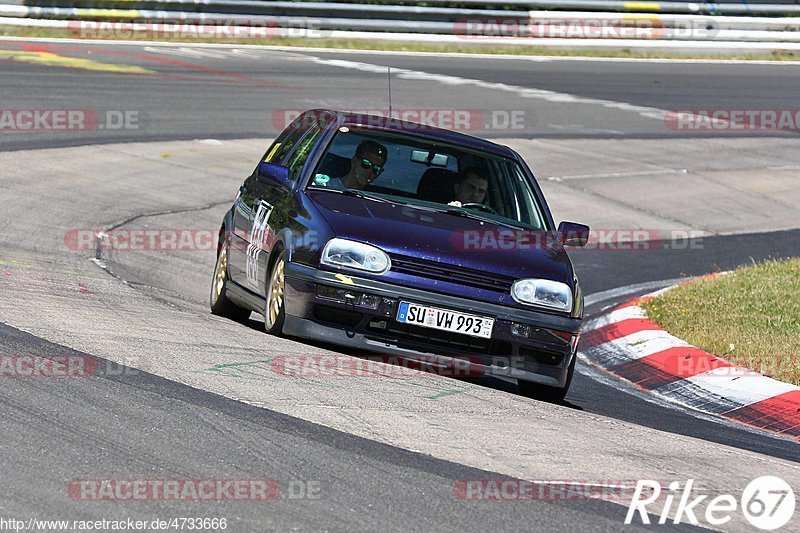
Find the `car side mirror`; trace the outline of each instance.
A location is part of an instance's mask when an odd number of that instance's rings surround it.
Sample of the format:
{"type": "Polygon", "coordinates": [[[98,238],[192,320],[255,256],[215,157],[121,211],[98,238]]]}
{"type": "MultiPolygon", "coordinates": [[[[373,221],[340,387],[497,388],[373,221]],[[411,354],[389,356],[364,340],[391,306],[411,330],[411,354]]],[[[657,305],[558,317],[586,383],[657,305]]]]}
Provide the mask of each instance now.
{"type": "Polygon", "coordinates": [[[264,162],[260,162],[257,168],[257,175],[256,177],[259,183],[266,185],[279,185],[287,188],[291,188],[291,183],[289,177],[289,168],[285,166],[264,162]]]}
{"type": "Polygon", "coordinates": [[[558,232],[561,236],[561,241],[564,246],[577,246],[581,247],[586,245],[589,238],[590,228],[586,225],[573,222],[563,221],[558,225],[558,232]]]}

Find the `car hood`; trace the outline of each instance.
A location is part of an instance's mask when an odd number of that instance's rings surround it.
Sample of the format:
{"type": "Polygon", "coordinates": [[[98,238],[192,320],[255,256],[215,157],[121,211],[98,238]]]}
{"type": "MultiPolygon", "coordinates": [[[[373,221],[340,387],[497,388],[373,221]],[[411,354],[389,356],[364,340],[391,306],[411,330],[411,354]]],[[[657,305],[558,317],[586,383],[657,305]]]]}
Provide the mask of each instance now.
{"type": "Polygon", "coordinates": [[[324,191],[306,191],[337,237],[368,243],[381,248],[391,255],[402,255],[515,278],[540,278],[561,281],[573,287],[573,272],[570,260],[560,244],[535,244],[534,237],[542,241],[541,233],[509,227],[401,204],[387,203],[324,191]]]}

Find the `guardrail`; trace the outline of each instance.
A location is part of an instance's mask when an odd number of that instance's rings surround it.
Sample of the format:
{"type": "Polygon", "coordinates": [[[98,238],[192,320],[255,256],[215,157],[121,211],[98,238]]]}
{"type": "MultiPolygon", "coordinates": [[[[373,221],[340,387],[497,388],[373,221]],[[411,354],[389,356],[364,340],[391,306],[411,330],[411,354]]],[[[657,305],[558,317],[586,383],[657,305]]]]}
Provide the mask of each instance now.
{"type": "MultiPolygon", "coordinates": [[[[495,9],[491,6],[507,6],[508,2],[480,0],[431,0],[427,2],[443,5],[462,4],[476,7],[429,7],[355,3],[236,0],[27,0],[25,5],[0,5],[0,24],[11,25],[63,27],[86,31],[77,35],[84,37],[101,28],[89,22],[114,21],[118,24],[131,24],[130,31],[136,31],[136,24],[159,24],[167,35],[170,24],[189,24],[199,27],[262,27],[271,29],[270,37],[370,39],[448,43],[498,44],[540,46],[576,45],[576,41],[606,48],[614,41],[620,46],[653,47],[652,41],[679,43],[696,48],[698,42],[718,43],[717,48],[773,50],[798,50],[800,45],[800,17],[759,17],[698,14],[705,4],[621,2],[606,0],[568,0],[557,5],[626,6],[631,10],[635,5],[646,11],[637,13],[495,9]],[[646,10],[664,5],[695,6],[695,14],[655,13],[646,10]],[[81,28],[75,21],[86,23],[81,28]]],[[[721,6],[746,7],[750,10],[777,7],[773,4],[741,6],[733,4],[715,4],[721,6]]],[[[800,5],[780,5],[781,9],[800,13],[800,5]]],[[[514,4],[537,5],[549,4],[549,0],[514,4]]]]}
{"type": "Polygon", "coordinates": [[[515,2],[504,0],[426,0],[426,4],[437,4],[437,7],[388,4],[368,4],[355,1],[345,2],[325,2],[246,0],[24,0],[23,5],[34,7],[145,9],[160,9],[194,11],[202,11],[213,5],[216,12],[243,12],[281,16],[303,15],[308,16],[349,16],[355,18],[380,14],[383,18],[425,20],[432,18],[449,17],[491,16],[524,17],[530,10],[566,11],[661,13],[702,14],[709,15],[759,15],[780,16],[796,14],[800,16],[800,0],[784,0],[788,3],[747,1],[739,3],[713,3],[606,0],[542,0],[515,2]],[[448,5],[467,5],[471,8],[440,7],[448,5]],[[515,9],[507,9],[510,4],[515,9]]]}
{"type": "MultiPolygon", "coordinates": [[[[381,19],[368,17],[354,18],[295,16],[278,15],[260,5],[255,9],[245,9],[251,4],[263,4],[263,2],[246,2],[239,0],[210,0],[195,6],[215,10],[210,12],[159,10],[141,9],[144,4],[186,4],[185,0],[147,0],[127,2],[133,9],[108,9],[73,7],[39,7],[0,5],[0,16],[53,19],[84,20],[126,20],[144,22],[182,21],[196,23],[211,22],[235,25],[248,25],[260,20],[275,27],[352,31],[395,32],[452,35],[463,37],[539,37],[579,31],[580,27],[589,32],[602,26],[661,30],[660,37],[665,39],[682,38],[725,40],[797,40],[800,30],[800,17],[741,17],[663,14],[631,14],[539,11],[515,12],[510,16],[492,11],[448,12],[449,20],[442,21],[381,19]]],[[[88,3],[84,1],[64,3],[88,3]]]]}

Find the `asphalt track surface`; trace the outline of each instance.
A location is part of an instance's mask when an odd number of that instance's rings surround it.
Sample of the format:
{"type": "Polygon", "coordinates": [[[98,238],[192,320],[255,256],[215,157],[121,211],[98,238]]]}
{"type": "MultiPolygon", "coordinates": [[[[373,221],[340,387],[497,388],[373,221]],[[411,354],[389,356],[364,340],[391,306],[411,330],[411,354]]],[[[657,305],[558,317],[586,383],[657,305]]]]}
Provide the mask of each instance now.
{"type": "MultiPolygon", "coordinates": [[[[228,531],[330,530],[334,531],[394,529],[411,531],[454,530],[526,530],[534,523],[539,530],[618,531],[626,513],[623,507],[606,502],[519,501],[508,505],[479,505],[453,497],[453,485],[460,479],[511,479],[367,440],[203,392],[144,372],[126,373],[116,366],[110,374],[85,380],[65,379],[42,386],[34,380],[16,380],[4,385],[0,398],[4,414],[2,477],[15,488],[3,497],[2,511],[6,516],[90,520],[144,519],[203,516],[229,516],[228,531]],[[64,481],[75,479],[101,479],[112,469],[120,479],[141,479],[143,469],[151,479],[265,479],[278,481],[282,497],[258,502],[137,502],[121,506],[116,502],[64,501],[64,481]]],[[[73,353],[26,334],[0,324],[0,349],[9,353],[73,353]]]]}
{"type": "MultiPolygon", "coordinates": [[[[151,478],[270,478],[284,481],[317,479],[327,491],[321,501],[281,499],[264,507],[243,504],[226,510],[241,527],[233,531],[315,529],[322,523],[333,529],[471,530],[528,528],[534,523],[537,530],[618,530],[625,509],[603,502],[558,503],[523,502],[498,506],[460,502],[451,495],[454,480],[484,478],[491,473],[347,434],[266,409],[256,408],[142,371],[82,380],[12,380],[4,383],[1,397],[5,412],[2,473],[20,491],[4,499],[0,508],[5,514],[32,516],[110,517],[115,512],[144,517],[214,511],[209,505],[155,502],[92,506],[64,498],[64,484],[68,479],[102,477],[111,470],[121,479],[151,472],[151,478]],[[48,471],[42,472],[41,457],[48,457],[48,471]]],[[[3,133],[0,150],[19,150],[116,142],[211,138],[271,138],[278,132],[274,118],[284,110],[316,107],[385,108],[385,80],[357,69],[309,61],[302,52],[246,51],[240,54],[147,47],[27,44],[0,42],[0,50],[19,50],[140,66],[156,73],[143,75],[91,71],[8,61],[1,63],[0,96],[4,108],[50,108],[136,111],[141,119],[136,130],[3,133]]],[[[313,52],[314,58],[385,65],[410,70],[662,109],[712,108],[757,109],[791,108],[800,79],[800,69],[790,66],[570,62],[391,57],[313,52]]],[[[800,255],[800,230],[758,234],[705,237],[702,251],[662,250],[630,255],[598,250],[572,254],[587,295],[624,286],[724,270],[759,259],[800,255]]],[[[582,364],[564,405],[581,411],[796,462],[800,456],[797,443],[655,403],[622,383],[582,364]]],[[[524,130],[476,132],[495,137],[634,139],[690,137],[635,113],[584,113],[580,105],[554,103],[546,98],[529,98],[524,130]]],[[[413,74],[393,82],[395,107],[452,108],[453,95],[414,84],[413,74]]],[[[5,325],[0,330],[0,353],[63,353],[69,350],[5,325]]],[[[459,108],[490,110],[517,108],[487,102],[486,90],[468,84],[454,86],[459,108]]],[[[122,263],[111,268],[133,284],[164,285],[143,267],[122,263]]],[[[13,221],[6,220],[3,243],[9,255],[29,251],[13,221]]],[[[513,383],[487,377],[477,384],[508,394],[516,394],[513,383]]],[[[590,315],[636,293],[615,295],[588,307],[590,315]]],[[[172,288],[197,304],[194,292],[204,290],[188,283],[172,288]]],[[[757,133],[751,136],[795,137],[797,132],[757,133]]],[[[742,137],[742,133],[717,132],[714,136],[742,137]]]]}
{"type": "MultiPolygon", "coordinates": [[[[303,110],[315,107],[358,109],[387,109],[387,78],[310,60],[362,62],[426,73],[455,76],[490,83],[668,110],[719,109],[795,109],[800,71],[795,65],[735,65],[647,62],[634,64],[621,62],[557,61],[494,58],[466,60],[443,57],[415,57],[323,52],[304,53],[238,48],[220,50],[185,47],[23,43],[7,40],[0,42],[3,77],[0,95],[5,108],[29,108],[32,101],[67,105],[72,109],[135,111],[138,115],[138,130],[89,130],[64,136],[38,132],[2,136],[0,148],[11,149],[139,140],[272,137],[283,128],[273,124],[283,110],[303,110]],[[141,75],[115,75],[101,71],[31,68],[30,63],[9,62],[11,52],[25,52],[34,62],[36,54],[55,54],[72,59],[137,66],[148,71],[141,75]]],[[[474,133],[494,137],[660,139],[723,136],[796,137],[798,132],[674,131],[660,121],[610,109],[590,112],[585,106],[545,99],[547,95],[529,97],[520,101],[499,90],[488,93],[468,85],[456,85],[458,108],[483,112],[484,119],[474,133]],[[521,129],[505,129],[501,116],[492,122],[492,111],[525,113],[521,129]]],[[[450,91],[421,82],[418,75],[399,75],[393,82],[393,108],[453,109],[450,91]]],[[[63,61],[56,63],[68,67],[76,64],[63,61]]]]}

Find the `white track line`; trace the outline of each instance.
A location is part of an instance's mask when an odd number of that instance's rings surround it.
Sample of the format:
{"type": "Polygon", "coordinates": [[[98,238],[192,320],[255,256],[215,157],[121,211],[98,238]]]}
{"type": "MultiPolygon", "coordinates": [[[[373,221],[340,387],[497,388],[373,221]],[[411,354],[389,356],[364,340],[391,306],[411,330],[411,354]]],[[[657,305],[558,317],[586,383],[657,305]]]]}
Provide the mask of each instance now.
{"type": "MultiPolygon", "coordinates": [[[[523,98],[537,99],[553,103],[580,104],[596,105],[609,109],[636,113],[643,117],[663,121],[667,111],[653,107],[639,106],[624,102],[584,97],[572,94],[518,86],[461,77],[400,68],[392,68],[392,74],[399,78],[417,81],[432,81],[448,86],[469,86],[496,91],[510,93],[523,98]]],[[[338,59],[325,59],[313,56],[309,58],[319,64],[377,74],[385,76],[387,72],[387,67],[375,64],[338,59]]]]}
{"type": "Polygon", "coordinates": [[[675,278],[664,280],[653,281],[628,285],[599,292],[590,294],[585,297],[585,306],[589,306],[615,299],[642,291],[658,289],[671,286],[675,284],[693,279],[692,277],[685,277],[683,278],[675,278]]]}

